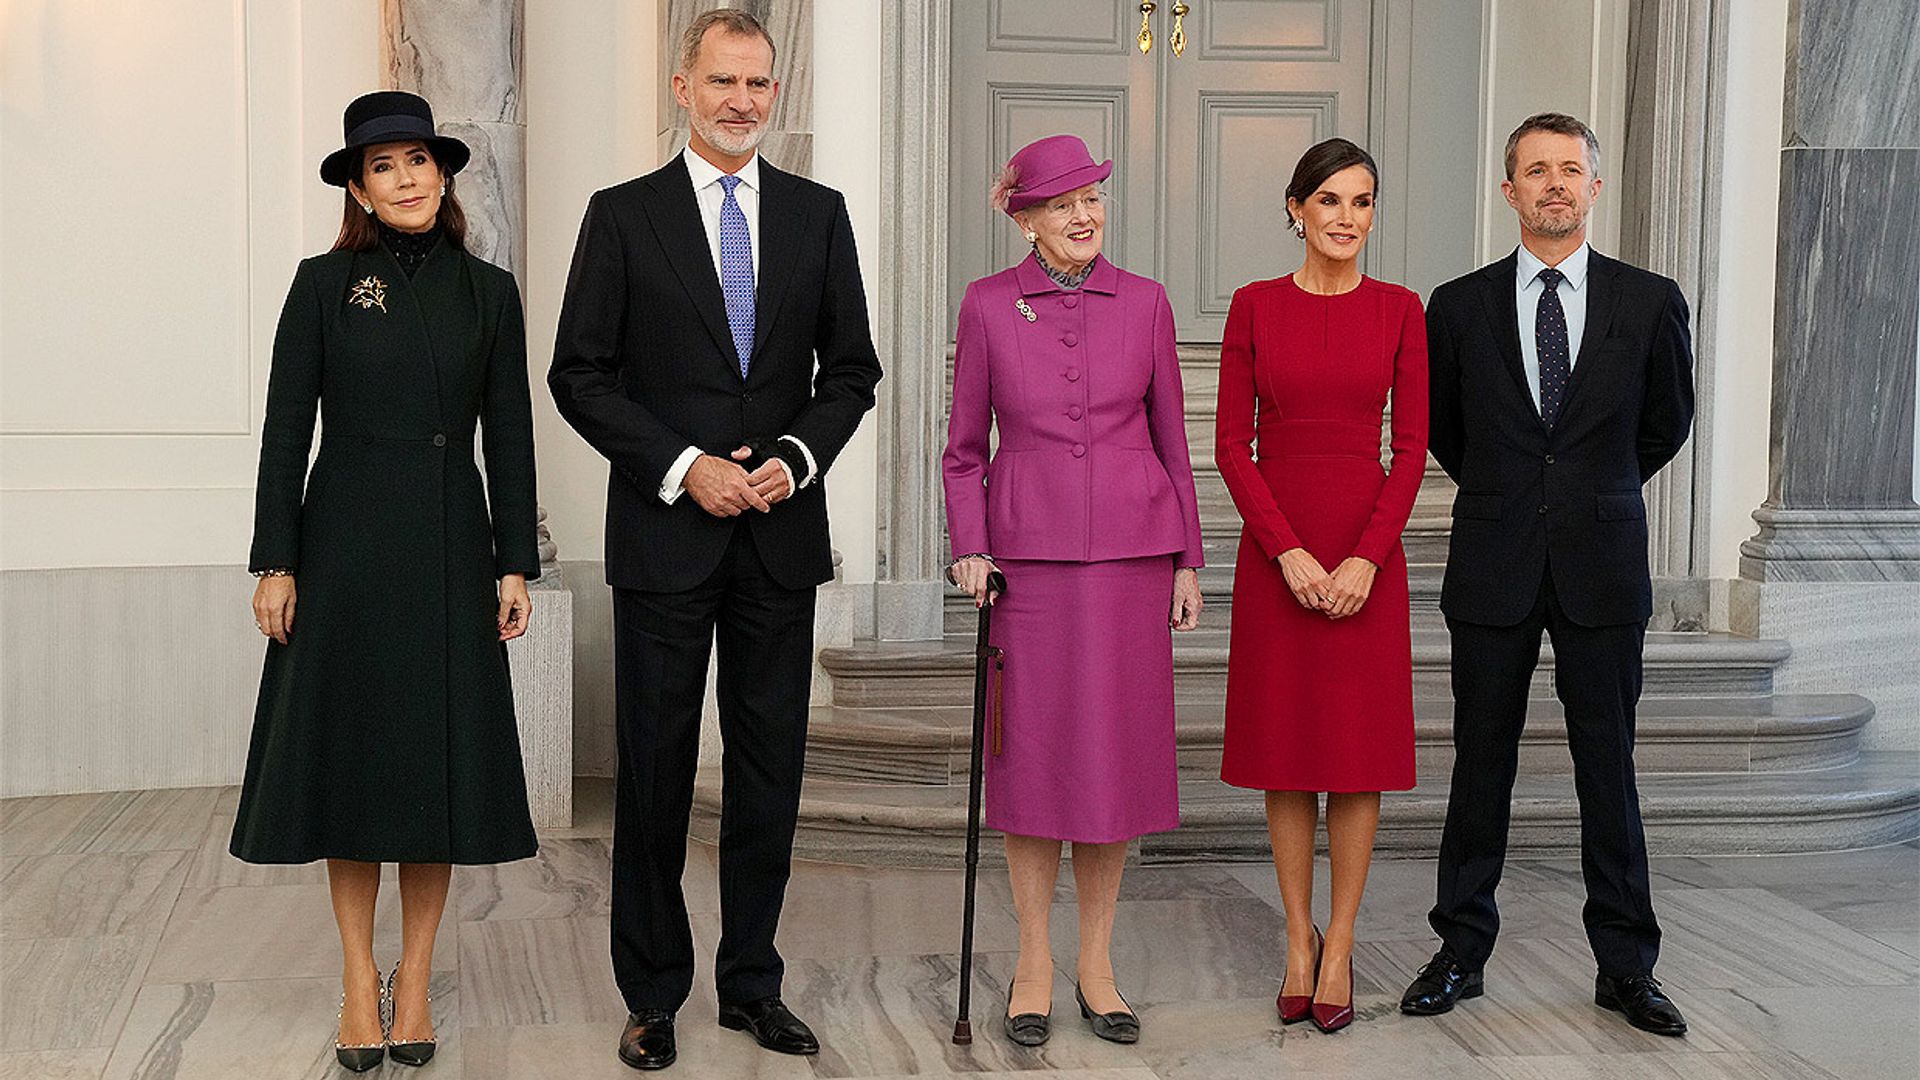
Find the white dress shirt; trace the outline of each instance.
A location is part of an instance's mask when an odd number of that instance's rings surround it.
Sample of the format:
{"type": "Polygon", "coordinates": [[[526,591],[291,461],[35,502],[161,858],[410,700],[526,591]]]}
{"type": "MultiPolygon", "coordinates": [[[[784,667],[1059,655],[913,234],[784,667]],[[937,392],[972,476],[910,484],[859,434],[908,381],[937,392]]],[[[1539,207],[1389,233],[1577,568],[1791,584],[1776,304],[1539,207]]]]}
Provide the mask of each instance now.
{"type": "MultiPolygon", "coordinates": [[[[682,153],[700,211],[717,278],[722,275],[720,251],[720,219],[725,196],[721,178],[727,174],[694,151],[690,144],[682,153]]],[[[735,174],[742,181],[734,188],[734,197],[747,223],[756,290],[760,277],[760,235],[758,214],[760,202],[759,158],[756,152],[735,174]]],[[[675,461],[664,476],[659,495],[668,504],[675,502],[683,492],[686,473],[704,451],[690,445],[675,461]]],[[[808,467],[808,477],[800,486],[810,485],[818,471],[809,449],[798,438],[788,435],[780,437],[798,447],[808,467]]],[[[784,460],[776,459],[787,479],[789,491],[796,490],[791,470],[784,460]]]]}
{"type": "MultiPolygon", "coordinates": [[[[1537,276],[1547,265],[1522,244],[1517,248],[1516,301],[1522,362],[1528,390],[1538,411],[1540,407],[1540,374],[1536,330],[1537,307],[1545,286],[1537,276]]],[[[1578,362],[1587,311],[1587,294],[1584,287],[1588,272],[1590,246],[1584,243],[1556,266],[1565,277],[1556,290],[1564,313],[1569,339],[1569,373],[1578,362]]]]}

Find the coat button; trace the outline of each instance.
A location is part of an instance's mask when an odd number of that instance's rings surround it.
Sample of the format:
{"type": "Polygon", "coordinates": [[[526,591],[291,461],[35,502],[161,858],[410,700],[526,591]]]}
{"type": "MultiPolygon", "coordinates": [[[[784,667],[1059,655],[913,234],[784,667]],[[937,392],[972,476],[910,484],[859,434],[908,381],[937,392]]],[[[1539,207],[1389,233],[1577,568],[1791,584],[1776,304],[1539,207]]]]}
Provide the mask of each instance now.
{"type": "Polygon", "coordinates": [[[1086,445],[1075,443],[1072,448],[1072,453],[1075,458],[1080,458],[1084,457],[1086,453],[1086,445]]]}
{"type": "Polygon", "coordinates": [[[1547,465],[1553,465],[1555,462],[1555,457],[1551,453],[1544,456],[1544,463],[1547,465]]]}
{"type": "Polygon", "coordinates": [[[1062,335],[1061,341],[1068,347],[1073,347],[1077,345],[1078,338],[1073,332],[1068,332],[1062,335]]]}
{"type": "Polygon", "coordinates": [[[445,434],[436,434],[433,438],[432,442],[435,447],[443,447],[448,443],[445,434]]]}
{"type": "Polygon", "coordinates": [[[1076,367],[1068,367],[1062,375],[1070,382],[1076,382],[1080,377],[1080,370],[1076,367]]]}
{"type": "Polygon", "coordinates": [[[1549,507],[1545,504],[1540,504],[1537,509],[1537,513],[1542,516],[1547,515],[1549,511],[1549,507]]]}
{"type": "Polygon", "coordinates": [[[1069,418],[1076,421],[1082,418],[1083,412],[1080,406],[1076,404],[1069,407],[1067,414],[1069,418]]]}
{"type": "Polygon", "coordinates": [[[1063,297],[1063,306],[1069,309],[1077,307],[1078,303],[1078,296],[1073,294],[1069,294],[1063,297]]]}

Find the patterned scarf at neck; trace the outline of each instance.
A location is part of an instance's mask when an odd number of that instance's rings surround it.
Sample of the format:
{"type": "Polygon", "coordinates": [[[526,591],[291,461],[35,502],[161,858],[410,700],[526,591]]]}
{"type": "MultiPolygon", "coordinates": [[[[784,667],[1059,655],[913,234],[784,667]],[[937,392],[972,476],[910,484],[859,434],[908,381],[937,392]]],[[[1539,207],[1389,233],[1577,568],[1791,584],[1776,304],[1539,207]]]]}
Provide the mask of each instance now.
{"type": "Polygon", "coordinates": [[[438,221],[425,232],[409,233],[392,228],[384,222],[377,222],[382,243],[395,257],[410,280],[439,241],[443,231],[438,221]]]}
{"type": "Polygon", "coordinates": [[[1035,260],[1049,277],[1064,289],[1079,289],[1091,274],[1094,263],[1090,260],[1087,266],[1077,273],[1071,273],[1057,269],[1048,263],[1036,249],[1033,254],[1035,260]]]}

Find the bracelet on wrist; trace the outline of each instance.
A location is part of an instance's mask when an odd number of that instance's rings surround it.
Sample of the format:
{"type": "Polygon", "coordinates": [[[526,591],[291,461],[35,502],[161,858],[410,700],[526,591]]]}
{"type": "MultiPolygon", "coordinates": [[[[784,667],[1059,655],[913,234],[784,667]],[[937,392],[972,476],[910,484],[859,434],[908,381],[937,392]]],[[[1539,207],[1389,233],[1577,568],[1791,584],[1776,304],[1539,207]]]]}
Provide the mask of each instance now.
{"type": "Polygon", "coordinates": [[[252,575],[258,579],[278,577],[293,577],[293,569],[285,567],[274,567],[252,571],[252,575]]]}

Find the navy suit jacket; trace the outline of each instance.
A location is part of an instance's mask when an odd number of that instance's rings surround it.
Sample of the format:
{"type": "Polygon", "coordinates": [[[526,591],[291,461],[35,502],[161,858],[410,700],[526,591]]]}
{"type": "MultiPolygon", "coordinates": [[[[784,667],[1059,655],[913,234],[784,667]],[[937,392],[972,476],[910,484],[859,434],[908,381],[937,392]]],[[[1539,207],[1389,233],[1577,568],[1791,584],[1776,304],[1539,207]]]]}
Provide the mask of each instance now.
{"type": "Polygon", "coordinates": [[[1576,625],[1597,626],[1642,622],[1651,616],[1652,597],[1642,485],[1677,454],[1691,430],[1694,400],[1688,307],[1675,281],[1593,252],[1589,270],[1586,326],[1557,424],[1549,430],[1533,402],[1523,374],[1516,309],[1515,254],[1436,288],[1427,307],[1430,373],[1430,450],[1458,486],[1441,605],[1450,619],[1491,626],[1514,626],[1530,614],[1548,572],[1563,611],[1576,625]]]}

